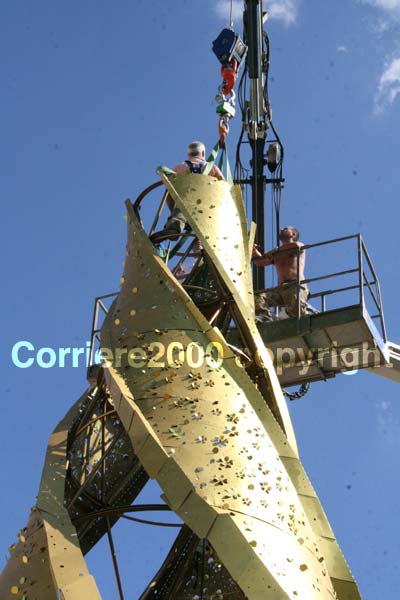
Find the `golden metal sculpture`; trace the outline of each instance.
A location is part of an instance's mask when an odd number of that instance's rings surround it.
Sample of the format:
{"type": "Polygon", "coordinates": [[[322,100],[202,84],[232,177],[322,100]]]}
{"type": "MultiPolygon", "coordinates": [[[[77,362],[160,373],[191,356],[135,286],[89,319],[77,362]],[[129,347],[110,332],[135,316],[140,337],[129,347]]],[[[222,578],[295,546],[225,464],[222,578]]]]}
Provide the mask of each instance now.
{"type": "MultiPolygon", "coordinates": [[[[326,599],[354,600],[361,597],[315,493],[299,461],[294,433],[276,373],[254,322],[254,304],[250,272],[249,241],[243,204],[239,188],[203,175],[167,175],[160,169],[159,175],[201,243],[219,292],[213,318],[207,318],[207,310],[196,304],[160,258],[128,201],[128,245],[121,290],[107,315],[102,331],[103,365],[96,385],[73,407],[51,436],[38,502],[29,523],[0,578],[0,598],[51,599],[58,597],[75,600],[101,597],[85,566],[82,551],[86,552],[106,533],[112,546],[111,528],[122,504],[132,502],[149,477],[156,479],[163,491],[163,499],[186,525],[173,548],[179,548],[183,538],[192,547],[187,557],[194,556],[199,544],[222,565],[213,576],[213,587],[202,598],[223,597],[225,584],[234,597],[254,600],[279,599],[326,599]],[[226,341],[225,332],[234,324],[250,361],[244,365],[226,341]],[[121,451],[131,460],[137,477],[135,486],[129,476],[118,486],[121,451]],[[36,592],[31,567],[35,568],[36,592]],[[97,485],[93,473],[101,475],[97,485]],[[86,526],[90,517],[94,527],[86,526]],[[31,555],[25,554],[28,543],[31,555]]],[[[188,598],[182,576],[190,571],[190,565],[178,563],[178,580],[163,596],[158,588],[167,574],[164,568],[152,582],[141,598],[188,598]]],[[[176,552],[165,567],[169,570],[178,556],[176,552]]]]}
{"type": "Polygon", "coordinates": [[[36,507],[32,509],[28,524],[19,534],[18,544],[10,546],[10,558],[0,578],[0,595],[1,599],[42,600],[71,600],[81,598],[101,599],[94,580],[89,574],[80,548],[77,534],[64,503],[67,457],[67,440],[70,428],[82,402],[83,396],[71,409],[58,425],[50,437],[36,507]]]}

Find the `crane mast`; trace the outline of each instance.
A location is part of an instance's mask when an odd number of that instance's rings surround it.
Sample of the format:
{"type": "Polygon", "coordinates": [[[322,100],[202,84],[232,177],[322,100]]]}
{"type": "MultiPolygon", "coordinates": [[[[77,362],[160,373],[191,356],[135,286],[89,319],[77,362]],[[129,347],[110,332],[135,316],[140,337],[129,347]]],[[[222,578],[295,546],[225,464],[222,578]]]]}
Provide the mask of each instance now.
{"type": "MultiPolygon", "coordinates": [[[[264,15],[262,5],[262,0],[246,0],[244,15],[244,40],[248,48],[247,59],[246,63],[248,76],[250,81],[250,97],[248,109],[246,126],[250,145],[252,150],[251,171],[252,211],[252,219],[257,225],[255,241],[260,247],[264,249],[265,237],[264,217],[265,193],[265,184],[264,167],[266,163],[264,155],[267,132],[269,125],[268,110],[264,98],[264,58],[263,25],[264,15]]],[[[253,266],[253,278],[255,289],[261,289],[265,287],[264,270],[253,266]]]]}

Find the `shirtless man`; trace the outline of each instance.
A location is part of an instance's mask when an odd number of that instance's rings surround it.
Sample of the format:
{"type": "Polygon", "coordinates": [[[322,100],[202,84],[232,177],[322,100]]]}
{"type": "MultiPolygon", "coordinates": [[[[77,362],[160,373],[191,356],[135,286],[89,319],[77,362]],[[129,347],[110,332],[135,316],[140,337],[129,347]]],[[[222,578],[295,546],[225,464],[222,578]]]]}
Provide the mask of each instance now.
{"type": "MultiPolygon", "coordinates": [[[[299,254],[299,281],[304,280],[305,251],[300,249],[305,245],[299,240],[299,233],[296,228],[289,226],[280,231],[279,239],[282,242],[280,246],[262,255],[255,245],[253,252],[253,260],[256,265],[261,267],[274,264],[278,277],[278,286],[257,293],[255,298],[256,308],[256,316],[261,320],[272,317],[268,307],[275,306],[284,306],[289,317],[297,317],[297,267],[299,254]]],[[[307,311],[307,300],[309,292],[305,284],[300,285],[300,316],[304,316],[307,311]]]]}

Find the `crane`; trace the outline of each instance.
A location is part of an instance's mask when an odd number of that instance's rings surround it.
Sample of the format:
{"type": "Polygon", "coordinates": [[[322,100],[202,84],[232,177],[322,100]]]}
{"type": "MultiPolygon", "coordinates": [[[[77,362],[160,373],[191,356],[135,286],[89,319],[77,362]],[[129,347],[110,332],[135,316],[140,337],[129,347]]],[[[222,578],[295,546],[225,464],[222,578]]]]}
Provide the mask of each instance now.
{"type": "MultiPolygon", "coordinates": [[[[158,168],[159,181],[148,188],[133,202],[127,201],[127,255],[119,293],[96,298],[92,335],[92,356],[97,342],[101,347],[102,363],[89,366],[89,386],[50,435],[37,502],[10,553],[9,561],[0,577],[1,598],[100,599],[99,591],[83,557],[104,536],[108,541],[120,600],[125,596],[111,528],[120,517],[180,529],[169,555],[141,596],[142,600],[196,598],[206,600],[227,597],[258,599],[279,598],[360,598],[359,591],[316,494],[299,459],[296,440],[281,386],[309,383],[358,366],[398,381],[400,347],[387,341],[379,283],[361,235],[320,242],[305,248],[311,254],[314,247],[354,244],[357,264],[307,281],[316,287],[311,299],[321,301],[305,315],[255,325],[254,293],[265,286],[263,270],[252,271],[250,260],[253,243],[265,246],[264,216],[265,184],[272,183],[276,213],[276,228],[279,232],[279,201],[284,180],[282,174],[283,147],[272,122],[267,90],[268,44],[263,28],[266,19],[261,0],[247,0],[244,4],[244,36],[235,60],[246,64],[245,74],[250,78],[250,99],[240,98],[244,127],[251,149],[251,165],[247,176],[239,150],[235,174],[236,186],[197,175],[177,175],[167,169],[158,168]],[[141,219],[141,204],[162,188],[168,190],[191,226],[162,252],[149,239],[165,205],[166,192],[155,210],[155,219],[147,232],[141,219]],[[134,502],[150,478],[156,479],[163,492],[162,503],[141,505],[134,502]],[[172,524],[137,517],[141,511],[175,512],[181,522],[172,524]],[[239,186],[250,185],[252,192],[251,226],[248,222],[239,186]],[[330,307],[331,299],[347,291],[357,296],[350,305],[330,307]],[[355,279],[334,289],[316,286],[343,276],[355,279]],[[188,258],[196,262],[190,272],[178,277],[188,258]],[[370,314],[368,302],[375,306],[376,314],[370,314]],[[201,252],[195,250],[195,240],[201,242],[201,252]],[[274,135],[265,153],[270,130],[274,135]],[[273,176],[264,176],[266,165],[273,176]]],[[[232,103],[223,98],[219,125],[225,134],[232,103]]],[[[224,76],[229,79],[229,69],[225,63],[224,76]]]]}

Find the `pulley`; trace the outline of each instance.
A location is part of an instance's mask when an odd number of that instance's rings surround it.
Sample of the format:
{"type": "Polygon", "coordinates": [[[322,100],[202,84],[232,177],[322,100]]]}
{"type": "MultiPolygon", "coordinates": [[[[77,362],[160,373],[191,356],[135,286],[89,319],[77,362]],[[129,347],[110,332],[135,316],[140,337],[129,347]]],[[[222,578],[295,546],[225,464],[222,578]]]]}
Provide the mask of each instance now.
{"type": "Polygon", "coordinates": [[[241,64],[245,59],[247,54],[247,47],[241,39],[240,36],[230,29],[225,28],[213,42],[212,47],[214,53],[222,65],[229,65],[234,58],[237,62],[237,71],[241,64]]]}

